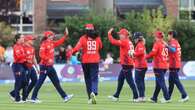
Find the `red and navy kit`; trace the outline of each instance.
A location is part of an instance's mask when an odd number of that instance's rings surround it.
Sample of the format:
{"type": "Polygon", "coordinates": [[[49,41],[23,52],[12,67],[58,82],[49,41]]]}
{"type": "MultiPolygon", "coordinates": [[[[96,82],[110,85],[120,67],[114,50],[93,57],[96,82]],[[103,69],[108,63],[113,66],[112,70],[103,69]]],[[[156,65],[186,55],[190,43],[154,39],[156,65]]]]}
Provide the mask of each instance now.
{"type": "Polygon", "coordinates": [[[174,48],[175,48],[175,52],[170,52],[169,50],[169,68],[180,68],[181,66],[181,49],[180,45],[176,39],[172,38],[168,43],[168,45],[174,48]]]}
{"type": "Polygon", "coordinates": [[[99,63],[100,61],[100,56],[99,52],[102,48],[102,42],[100,38],[100,37],[95,38],[97,39],[93,39],[87,36],[88,35],[83,35],[80,39],[76,46],[75,47],[74,49],[73,47],[73,53],[74,53],[80,50],[81,48],[82,50],[82,63],[99,63]]]}
{"type": "Polygon", "coordinates": [[[41,59],[40,63],[41,65],[52,66],[54,63],[54,51],[55,47],[59,46],[60,45],[65,41],[66,37],[63,37],[59,40],[55,41],[48,39],[42,42],[42,43],[40,47],[39,55],[41,59]]]}
{"type": "Polygon", "coordinates": [[[141,98],[144,98],[145,96],[145,84],[144,80],[145,78],[145,74],[147,70],[147,65],[146,54],[146,50],[145,46],[144,41],[139,41],[136,45],[134,53],[135,69],[135,80],[139,94],[140,99],[141,98]]]}
{"type": "Polygon", "coordinates": [[[26,60],[26,56],[25,52],[24,47],[22,44],[16,43],[13,48],[14,58],[14,62],[12,66],[13,74],[14,72],[15,81],[14,90],[10,92],[10,95],[14,97],[15,97],[15,101],[17,102],[21,100],[20,93],[21,88],[23,92],[22,95],[22,100],[25,101],[26,101],[27,91],[27,78],[25,72],[24,63],[26,60]]]}
{"type": "Polygon", "coordinates": [[[135,59],[134,57],[135,64],[135,68],[147,68],[146,52],[146,50],[145,45],[143,41],[139,41],[141,42],[138,42],[135,48],[134,55],[135,59]]]}
{"type": "Polygon", "coordinates": [[[176,39],[172,38],[173,39],[170,39],[168,43],[169,53],[169,94],[171,98],[174,89],[174,85],[176,85],[178,89],[181,94],[181,98],[183,99],[187,97],[188,96],[187,93],[184,88],[181,82],[180,81],[178,72],[180,71],[181,63],[181,48],[179,43],[176,39]]]}
{"type": "Polygon", "coordinates": [[[163,42],[164,41],[156,41],[153,46],[153,48],[151,52],[146,56],[146,58],[150,58],[153,57],[153,68],[156,69],[168,69],[168,49],[163,42]]]}
{"type": "Polygon", "coordinates": [[[53,68],[54,60],[54,48],[62,44],[66,39],[66,35],[60,39],[56,41],[54,41],[48,38],[50,35],[51,34],[53,35],[54,33],[50,31],[48,31],[44,33],[44,34],[47,39],[43,41],[42,41],[39,53],[40,59],[41,57],[40,68],[40,75],[38,80],[36,84],[31,98],[32,100],[36,100],[37,98],[38,93],[47,76],[48,76],[51,81],[60,95],[63,99],[67,98],[67,95],[62,88],[60,84],[59,77],[58,79],[57,73],[54,67],[53,68]]]}
{"type": "Polygon", "coordinates": [[[120,47],[120,63],[122,66],[122,68],[119,74],[118,78],[118,82],[117,89],[114,95],[113,96],[117,98],[119,98],[119,96],[121,92],[124,82],[125,78],[127,82],[131,89],[133,93],[133,99],[137,99],[138,98],[138,94],[136,88],[136,86],[133,79],[132,72],[132,71],[134,64],[133,58],[130,57],[128,53],[130,50],[134,50],[134,47],[131,41],[129,40],[128,35],[128,31],[125,29],[121,29],[119,33],[118,31],[118,34],[121,34],[127,37],[128,38],[126,38],[122,40],[117,40],[112,37],[111,33],[108,33],[108,38],[111,43],[112,44],[120,47]]]}
{"type": "Polygon", "coordinates": [[[13,49],[14,59],[14,63],[24,63],[25,61],[26,56],[25,52],[24,47],[22,44],[18,44],[18,43],[14,45],[13,49]]]}
{"type": "Polygon", "coordinates": [[[25,50],[26,57],[26,61],[25,65],[29,68],[32,68],[34,64],[35,52],[35,51],[34,47],[30,46],[25,46],[24,50],[25,50]]]}
{"type": "MultiPolygon", "coordinates": [[[[98,95],[98,77],[99,67],[100,57],[100,53],[99,53],[102,48],[102,42],[100,38],[100,36],[95,37],[97,38],[92,38],[86,34],[82,36],[81,37],[75,47],[73,48],[72,53],[74,53],[82,49],[82,58],[81,58],[83,73],[84,71],[84,77],[86,85],[88,97],[89,100],[91,98],[90,94],[93,92],[96,95],[98,95]]],[[[87,26],[86,24],[86,28],[93,29],[93,25],[92,24],[88,24],[87,26]]]]}
{"type": "Polygon", "coordinates": [[[110,33],[108,35],[109,40],[111,43],[112,44],[120,47],[120,64],[123,65],[134,65],[134,63],[133,59],[129,56],[128,52],[130,51],[128,50],[133,50],[134,48],[133,44],[132,43],[129,39],[119,40],[114,39],[110,33]]]}
{"type": "Polygon", "coordinates": [[[146,56],[146,58],[150,58],[153,57],[153,65],[156,81],[155,89],[153,95],[151,99],[152,100],[155,102],[157,102],[159,93],[162,88],[163,95],[164,97],[164,99],[168,101],[170,99],[167,87],[166,86],[165,79],[165,75],[168,68],[168,49],[164,43],[163,38],[164,36],[162,32],[161,31],[157,31],[156,33],[155,31],[155,37],[158,38],[157,41],[154,42],[152,51],[146,56]]]}

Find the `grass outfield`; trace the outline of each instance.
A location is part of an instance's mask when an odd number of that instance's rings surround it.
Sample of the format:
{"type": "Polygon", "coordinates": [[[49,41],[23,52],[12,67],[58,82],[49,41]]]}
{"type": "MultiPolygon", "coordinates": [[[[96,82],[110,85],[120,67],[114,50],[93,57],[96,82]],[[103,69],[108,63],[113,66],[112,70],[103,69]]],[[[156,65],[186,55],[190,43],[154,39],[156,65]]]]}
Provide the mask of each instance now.
{"type": "MultiPolygon", "coordinates": [[[[73,93],[75,96],[71,101],[67,103],[63,103],[62,99],[59,96],[52,85],[50,84],[45,84],[41,89],[40,94],[39,92],[39,97],[43,102],[40,104],[33,104],[29,103],[21,104],[16,104],[11,101],[8,96],[8,91],[9,91],[14,87],[11,85],[0,85],[0,110],[195,110],[195,81],[182,81],[190,97],[190,101],[185,103],[179,103],[178,100],[180,99],[180,95],[178,91],[178,90],[175,89],[174,94],[172,98],[172,103],[164,104],[156,103],[158,104],[148,103],[150,102],[142,103],[135,103],[129,102],[129,98],[130,100],[132,98],[132,94],[129,90],[129,89],[126,83],[124,87],[121,94],[120,101],[118,102],[110,102],[107,98],[107,96],[114,93],[116,86],[116,82],[101,82],[99,86],[99,96],[97,97],[98,101],[98,105],[88,105],[87,102],[87,95],[86,95],[84,83],[63,83],[63,88],[69,93],[73,93]]],[[[146,84],[147,87],[146,90],[147,97],[151,97],[154,87],[153,81],[147,81],[146,84]]],[[[162,92],[159,98],[161,98],[162,92]]]]}

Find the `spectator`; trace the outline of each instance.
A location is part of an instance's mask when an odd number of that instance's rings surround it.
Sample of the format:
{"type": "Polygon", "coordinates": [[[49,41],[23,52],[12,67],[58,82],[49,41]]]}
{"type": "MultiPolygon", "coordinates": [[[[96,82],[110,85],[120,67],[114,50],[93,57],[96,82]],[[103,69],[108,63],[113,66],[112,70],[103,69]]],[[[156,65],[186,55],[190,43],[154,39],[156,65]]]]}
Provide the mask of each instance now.
{"type": "Polygon", "coordinates": [[[4,59],[5,49],[0,43],[0,63],[4,62],[4,59]]]}
{"type": "Polygon", "coordinates": [[[72,46],[70,45],[68,45],[66,51],[66,58],[68,65],[70,62],[72,50],[72,46]]]}
{"type": "Polygon", "coordinates": [[[104,64],[113,64],[113,60],[114,61],[112,57],[112,54],[111,53],[107,53],[107,58],[105,59],[104,64]]]}
{"type": "Polygon", "coordinates": [[[56,59],[57,61],[55,62],[60,63],[65,63],[65,48],[64,47],[60,47],[59,52],[57,54],[57,58],[56,59]]]}
{"type": "Polygon", "coordinates": [[[14,60],[13,55],[13,48],[11,46],[6,48],[4,58],[5,56],[5,63],[9,65],[11,65],[12,64],[14,60]]]}
{"type": "Polygon", "coordinates": [[[78,61],[78,53],[79,55],[78,51],[76,54],[71,56],[70,59],[70,64],[74,65],[79,64],[82,62],[78,61]]]}

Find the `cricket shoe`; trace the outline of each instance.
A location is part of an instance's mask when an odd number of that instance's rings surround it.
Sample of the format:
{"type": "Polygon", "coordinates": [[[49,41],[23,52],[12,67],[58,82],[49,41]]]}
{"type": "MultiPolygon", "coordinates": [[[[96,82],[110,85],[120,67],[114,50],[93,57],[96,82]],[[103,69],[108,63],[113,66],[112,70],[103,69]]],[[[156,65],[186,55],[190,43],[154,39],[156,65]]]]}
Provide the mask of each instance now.
{"type": "Polygon", "coordinates": [[[22,104],[27,102],[25,101],[21,100],[19,101],[15,101],[16,104],[22,104]]]}
{"type": "Polygon", "coordinates": [[[171,99],[167,100],[163,98],[159,101],[162,103],[170,103],[171,101],[171,99]]]}
{"type": "Polygon", "coordinates": [[[146,102],[146,98],[144,97],[139,97],[138,100],[139,98],[139,102],[146,102]]]}
{"type": "Polygon", "coordinates": [[[73,94],[69,94],[71,95],[67,95],[64,99],[65,104],[66,103],[72,99],[74,95],[73,94]]]}
{"type": "Polygon", "coordinates": [[[133,99],[133,102],[136,103],[140,102],[138,98],[137,99],[133,99]]]}
{"type": "Polygon", "coordinates": [[[29,101],[29,102],[37,104],[40,103],[42,103],[42,101],[37,99],[33,99],[29,101]]]}
{"type": "Polygon", "coordinates": [[[152,99],[154,98],[150,98],[147,100],[151,103],[157,103],[157,100],[152,99]]]}
{"type": "Polygon", "coordinates": [[[181,100],[178,101],[180,102],[185,102],[189,101],[189,96],[185,96],[187,97],[181,99],[181,100]]]}
{"type": "Polygon", "coordinates": [[[109,99],[114,102],[120,101],[119,100],[119,98],[112,96],[108,96],[108,100],[109,99]]]}
{"type": "Polygon", "coordinates": [[[92,99],[89,99],[88,102],[88,104],[92,104],[92,99]]]}
{"type": "Polygon", "coordinates": [[[92,104],[96,104],[97,103],[96,96],[93,92],[90,94],[91,101],[92,99],[92,104]]]}

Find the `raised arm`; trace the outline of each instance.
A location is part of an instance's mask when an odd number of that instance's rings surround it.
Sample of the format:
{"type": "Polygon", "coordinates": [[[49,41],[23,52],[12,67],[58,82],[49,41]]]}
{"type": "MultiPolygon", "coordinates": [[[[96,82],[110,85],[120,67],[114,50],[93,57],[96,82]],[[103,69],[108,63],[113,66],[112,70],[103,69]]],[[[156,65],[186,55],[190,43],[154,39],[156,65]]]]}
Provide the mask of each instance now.
{"type": "Polygon", "coordinates": [[[68,35],[69,33],[67,28],[65,28],[64,36],[60,39],[56,41],[54,41],[54,47],[58,47],[60,45],[64,43],[64,42],[68,37],[68,35]]]}
{"type": "Polygon", "coordinates": [[[122,44],[120,40],[118,40],[114,39],[111,33],[112,33],[113,29],[112,27],[108,32],[108,38],[111,43],[112,44],[117,46],[121,46],[121,44],[122,44]]]}

